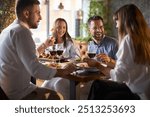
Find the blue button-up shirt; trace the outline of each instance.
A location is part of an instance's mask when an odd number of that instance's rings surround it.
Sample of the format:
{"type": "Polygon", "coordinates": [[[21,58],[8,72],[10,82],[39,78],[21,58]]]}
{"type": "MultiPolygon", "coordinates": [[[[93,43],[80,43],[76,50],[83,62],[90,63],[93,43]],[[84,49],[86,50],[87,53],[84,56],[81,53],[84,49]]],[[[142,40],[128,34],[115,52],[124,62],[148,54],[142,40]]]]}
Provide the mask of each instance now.
{"type": "Polygon", "coordinates": [[[88,45],[91,51],[92,49],[95,50],[96,50],[96,54],[98,54],[103,53],[107,55],[113,59],[117,60],[116,59],[116,54],[118,50],[118,44],[116,40],[111,37],[105,36],[100,43],[97,43],[93,41],[88,44],[88,45]]]}

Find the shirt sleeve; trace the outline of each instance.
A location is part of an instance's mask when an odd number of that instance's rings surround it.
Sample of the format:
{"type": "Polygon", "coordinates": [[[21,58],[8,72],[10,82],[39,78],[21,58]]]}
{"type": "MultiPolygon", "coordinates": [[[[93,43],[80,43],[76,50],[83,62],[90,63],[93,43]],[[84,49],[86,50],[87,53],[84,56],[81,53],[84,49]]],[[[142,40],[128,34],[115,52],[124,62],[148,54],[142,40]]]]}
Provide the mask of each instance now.
{"type": "Polygon", "coordinates": [[[80,56],[80,52],[78,47],[73,44],[75,43],[68,41],[67,43],[67,47],[65,49],[64,55],[66,58],[70,58],[74,59],[79,57],[80,56]]]}
{"type": "Polygon", "coordinates": [[[25,31],[19,31],[21,32],[17,33],[14,34],[15,38],[14,37],[15,41],[14,40],[16,48],[16,49],[18,57],[19,57],[21,62],[22,62],[22,64],[30,74],[34,77],[42,79],[49,79],[53,77],[56,73],[56,70],[54,69],[49,68],[45,66],[40,63],[39,62],[36,55],[36,51],[35,47],[36,48],[33,40],[31,34],[31,32],[27,30],[23,30],[25,31]]]}
{"type": "Polygon", "coordinates": [[[73,44],[72,42],[70,49],[70,54],[71,58],[79,58],[80,56],[80,50],[78,46],[75,46],[74,42],[73,44]]]}
{"type": "Polygon", "coordinates": [[[127,82],[129,79],[129,75],[128,73],[131,69],[132,71],[132,66],[134,66],[133,57],[134,56],[132,43],[131,38],[130,40],[129,36],[126,36],[122,41],[118,51],[117,54],[117,59],[116,63],[115,68],[110,71],[110,75],[112,80],[122,82],[127,82]]]}

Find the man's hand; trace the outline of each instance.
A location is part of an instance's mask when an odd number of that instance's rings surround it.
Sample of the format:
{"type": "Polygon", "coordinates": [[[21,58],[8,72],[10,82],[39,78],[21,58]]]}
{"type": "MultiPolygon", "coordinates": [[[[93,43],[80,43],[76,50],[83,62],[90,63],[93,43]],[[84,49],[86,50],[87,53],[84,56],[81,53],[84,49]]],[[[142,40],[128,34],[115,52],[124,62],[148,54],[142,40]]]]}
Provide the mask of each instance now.
{"type": "Polygon", "coordinates": [[[111,58],[107,55],[103,53],[96,55],[97,58],[101,60],[101,62],[106,63],[106,64],[110,62],[111,60],[111,58]]]}
{"type": "Polygon", "coordinates": [[[76,66],[72,63],[71,63],[67,64],[67,65],[62,68],[64,69],[57,69],[57,72],[55,76],[64,77],[68,75],[76,70],[76,66]]]}
{"type": "Polygon", "coordinates": [[[109,73],[111,69],[110,67],[106,67],[102,65],[101,64],[101,63],[94,59],[86,58],[84,58],[83,61],[86,62],[87,62],[87,64],[91,67],[95,67],[99,69],[104,75],[109,77],[111,75],[109,73]]]}
{"type": "Polygon", "coordinates": [[[87,63],[89,67],[97,67],[97,69],[100,65],[101,64],[97,61],[93,59],[89,58],[84,58],[83,61],[87,63]]]}
{"type": "Polygon", "coordinates": [[[116,63],[116,61],[107,55],[103,53],[96,55],[97,59],[101,61],[103,63],[112,68],[114,68],[116,63]]]}

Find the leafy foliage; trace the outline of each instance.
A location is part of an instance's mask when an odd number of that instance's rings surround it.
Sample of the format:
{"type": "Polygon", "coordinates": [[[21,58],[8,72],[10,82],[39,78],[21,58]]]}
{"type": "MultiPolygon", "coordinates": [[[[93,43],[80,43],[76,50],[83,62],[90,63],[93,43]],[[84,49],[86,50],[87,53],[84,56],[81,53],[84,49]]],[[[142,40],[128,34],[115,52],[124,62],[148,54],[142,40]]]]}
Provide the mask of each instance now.
{"type": "MultiPolygon", "coordinates": [[[[88,17],[90,17],[96,15],[97,15],[101,16],[104,20],[105,31],[108,33],[112,33],[110,31],[110,27],[108,22],[107,21],[107,17],[108,11],[106,7],[107,7],[105,3],[105,0],[90,0],[89,12],[88,17]]],[[[91,36],[89,32],[87,23],[85,23],[81,24],[81,26],[82,32],[84,30],[85,31],[87,36],[85,37],[81,37],[83,36],[76,38],[82,41],[88,41],[89,40],[91,36]]]]}
{"type": "Polygon", "coordinates": [[[15,18],[15,0],[0,0],[0,32],[5,28],[11,23],[12,23],[15,18]]]}
{"type": "Polygon", "coordinates": [[[91,0],[90,4],[89,15],[88,16],[90,17],[96,15],[100,15],[98,16],[104,17],[105,15],[105,11],[106,11],[104,3],[104,1],[100,0],[91,0]]]}

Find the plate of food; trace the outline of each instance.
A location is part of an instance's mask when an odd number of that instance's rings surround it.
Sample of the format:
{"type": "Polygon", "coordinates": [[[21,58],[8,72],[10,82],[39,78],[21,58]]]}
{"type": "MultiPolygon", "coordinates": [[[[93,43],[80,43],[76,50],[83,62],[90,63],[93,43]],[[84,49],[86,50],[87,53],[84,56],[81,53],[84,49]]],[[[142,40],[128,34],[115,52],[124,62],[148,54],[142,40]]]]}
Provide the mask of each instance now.
{"type": "Polygon", "coordinates": [[[39,58],[38,57],[39,61],[43,61],[50,62],[52,61],[52,59],[46,58],[39,58]]]}

